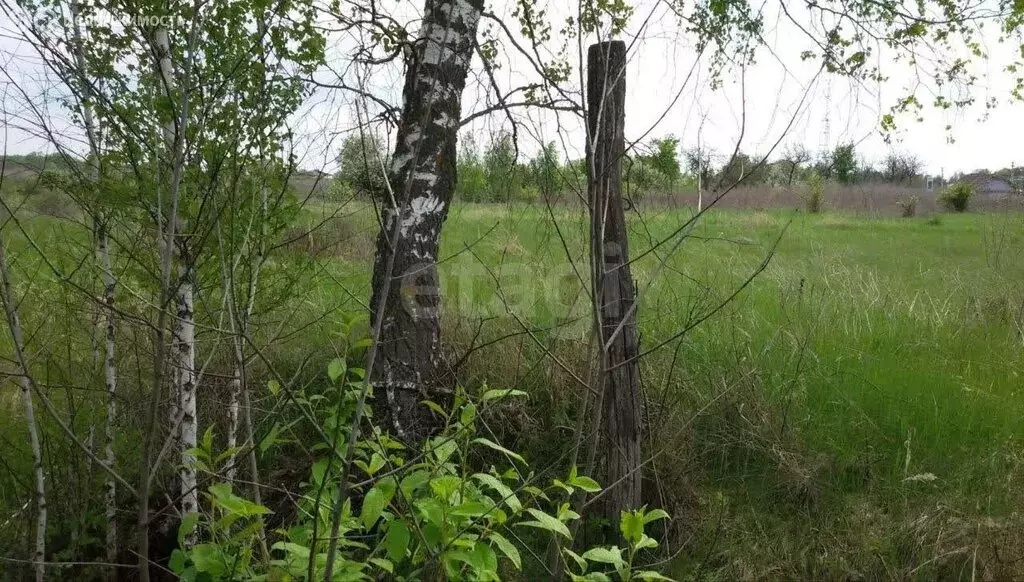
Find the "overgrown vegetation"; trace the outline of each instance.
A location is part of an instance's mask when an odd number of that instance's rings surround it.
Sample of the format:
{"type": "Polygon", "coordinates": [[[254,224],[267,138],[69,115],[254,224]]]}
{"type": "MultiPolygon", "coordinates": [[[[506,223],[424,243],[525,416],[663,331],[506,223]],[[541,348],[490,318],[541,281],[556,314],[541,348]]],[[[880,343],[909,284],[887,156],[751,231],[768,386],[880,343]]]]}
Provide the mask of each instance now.
{"type": "Polygon", "coordinates": [[[971,183],[959,182],[953,184],[946,188],[940,198],[941,202],[946,209],[955,212],[965,212],[968,208],[970,202],[974,194],[974,187],[971,183]]]}
{"type": "MultiPolygon", "coordinates": [[[[0,297],[6,326],[0,340],[0,443],[0,562],[12,578],[242,580],[568,580],[1021,578],[1021,407],[1018,392],[1024,334],[1021,214],[963,215],[979,176],[966,176],[944,194],[955,213],[941,220],[867,218],[843,212],[840,197],[877,178],[906,193],[926,182],[913,155],[892,151],[880,171],[849,141],[831,142],[826,118],[818,153],[783,139],[805,114],[810,90],[824,73],[882,87],[896,62],[919,80],[878,121],[888,139],[903,115],[922,117],[919,95],[934,86],[957,86],[957,101],[935,98],[935,110],[968,109],[987,41],[1018,42],[1022,6],[813,2],[798,9],[750,4],[586,2],[559,8],[465,0],[426,0],[421,10],[394,3],[137,2],[5,0],[4,128],[54,153],[5,157],[0,179],[0,297]],[[803,91],[787,105],[780,88],[766,136],[740,105],[735,136],[713,118],[714,150],[703,138],[704,114],[683,172],[682,140],[659,128],[691,85],[747,99],[747,73],[768,51],[803,91]],[[693,66],[671,99],[635,118],[656,121],[641,131],[626,122],[633,66],[646,59],[653,23],[694,55],[693,66]],[[752,184],[789,198],[784,211],[731,212],[719,206],[724,196],[752,184]],[[794,33],[810,79],[767,44],[773,16],[779,34],[794,33]],[[679,193],[695,189],[695,208],[679,193]]],[[[985,177],[985,201],[995,185],[1009,196],[1014,186],[985,177]]],[[[984,67],[1014,73],[1013,57],[984,67]]],[[[872,197],[860,190],[861,211],[874,212],[872,197]]]]}

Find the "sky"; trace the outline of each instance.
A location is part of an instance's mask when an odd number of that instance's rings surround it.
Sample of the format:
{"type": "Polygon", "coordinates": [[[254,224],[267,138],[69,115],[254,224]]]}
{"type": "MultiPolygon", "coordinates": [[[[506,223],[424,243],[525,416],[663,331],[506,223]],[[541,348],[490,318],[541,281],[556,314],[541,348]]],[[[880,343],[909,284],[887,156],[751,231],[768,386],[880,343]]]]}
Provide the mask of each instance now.
{"type": "MultiPolygon", "coordinates": [[[[662,2],[640,0],[622,38],[630,44],[627,69],[626,136],[629,142],[673,135],[680,138],[683,150],[699,146],[716,151],[721,163],[737,147],[749,154],[780,153],[787,146],[799,144],[814,152],[852,141],[864,162],[876,163],[892,151],[912,153],[921,159],[928,174],[939,175],[1024,164],[1024,145],[1020,136],[1024,123],[1024,104],[1009,101],[1010,78],[1000,68],[1013,57],[1013,45],[1000,44],[992,30],[980,36],[992,61],[978,63],[979,81],[973,92],[980,103],[993,96],[1001,103],[989,112],[981,106],[945,113],[927,107],[921,122],[908,115],[897,119],[898,129],[888,145],[879,130],[879,118],[897,99],[910,91],[913,71],[906,66],[877,62],[890,81],[865,85],[842,78],[819,74],[816,64],[800,60],[800,52],[811,47],[808,40],[770,4],[764,4],[764,46],[753,65],[725,72],[721,88],[711,88],[708,57],[699,58],[693,41],[662,2]]],[[[375,108],[337,89],[318,89],[293,119],[301,167],[332,170],[341,139],[366,115],[374,115],[375,108]]],[[[565,159],[582,157],[584,137],[580,120],[569,113],[516,109],[521,153],[530,155],[541,141],[555,141],[565,159]]],[[[331,36],[327,65],[316,77],[326,83],[341,77],[350,85],[362,84],[390,103],[401,104],[402,72],[398,66],[377,69],[370,76],[350,64],[355,38],[331,36]]],[[[35,86],[35,95],[41,95],[47,81],[28,45],[14,37],[10,21],[0,16],[0,67],[23,86],[35,86]]],[[[528,63],[500,34],[501,51],[493,82],[506,89],[537,78],[528,63]]],[[[492,85],[476,58],[463,105],[465,116],[494,102],[492,85]]],[[[47,150],[46,141],[11,126],[6,133],[6,149],[13,154],[47,150]]],[[[505,114],[493,114],[469,124],[462,133],[482,141],[510,125],[505,114]]],[[[534,7],[547,9],[556,30],[548,49],[561,44],[556,28],[577,4],[568,0],[539,1],[534,7]]],[[[488,2],[489,9],[515,30],[511,2],[488,2]]],[[[394,13],[417,28],[417,3],[398,2],[394,13]]],[[[51,106],[56,125],[67,124],[51,106]]],[[[925,102],[931,101],[926,88],[917,90],[925,102]]],[[[12,111],[12,99],[6,98],[5,110],[12,111]]],[[[74,128],[62,128],[73,136],[74,128]]]]}

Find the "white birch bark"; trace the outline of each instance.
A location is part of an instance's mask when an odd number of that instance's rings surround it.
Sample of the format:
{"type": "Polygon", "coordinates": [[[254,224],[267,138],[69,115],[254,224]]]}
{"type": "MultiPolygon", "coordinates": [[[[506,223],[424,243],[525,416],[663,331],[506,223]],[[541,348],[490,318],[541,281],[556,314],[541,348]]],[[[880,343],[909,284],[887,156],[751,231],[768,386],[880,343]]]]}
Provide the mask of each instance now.
{"type": "Polygon", "coordinates": [[[2,237],[0,237],[0,275],[3,281],[3,304],[18,361],[21,367],[21,372],[18,376],[18,382],[23,397],[26,421],[33,456],[37,513],[35,548],[32,559],[34,565],[36,582],[43,582],[45,575],[45,539],[47,520],[47,506],[41,450],[34,410],[29,373],[24,355],[24,346],[18,314],[11,287],[2,237]]]}
{"type": "MultiPolygon", "coordinates": [[[[104,432],[105,461],[110,469],[115,467],[114,441],[116,416],[116,390],[117,380],[115,354],[115,293],[116,285],[110,253],[108,233],[104,213],[98,209],[94,216],[97,238],[97,252],[102,267],[103,299],[106,315],[103,331],[105,350],[103,365],[105,386],[107,399],[104,432]]],[[[76,67],[79,75],[83,102],[83,119],[90,146],[90,172],[93,183],[97,184],[100,177],[99,159],[100,155],[99,135],[95,123],[91,104],[92,88],[86,74],[86,65],[79,21],[79,4],[74,0],[70,4],[73,22],[76,67]]],[[[116,481],[108,472],[105,481],[104,511],[107,527],[105,539],[105,553],[108,562],[115,563],[117,558],[116,481]]]]}
{"type": "MultiPolygon", "coordinates": [[[[197,446],[196,374],[195,369],[195,332],[192,277],[189,256],[184,252],[179,252],[178,285],[175,302],[177,311],[172,334],[173,340],[172,352],[174,360],[176,388],[181,419],[180,424],[180,435],[181,467],[179,475],[181,488],[181,512],[186,513],[198,511],[198,497],[196,471],[194,467],[195,457],[189,451],[197,446]]],[[[187,539],[186,546],[191,545],[192,541],[187,539]]]]}
{"type": "MultiPolygon", "coordinates": [[[[106,309],[104,373],[107,401],[107,409],[104,438],[105,444],[105,461],[109,467],[114,468],[116,459],[114,447],[116,415],[116,397],[117,377],[115,355],[115,311],[114,307],[116,280],[114,276],[109,247],[109,240],[105,226],[101,226],[99,249],[103,264],[104,300],[106,309]]],[[[108,472],[105,482],[104,514],[107,525],[105,540],[105,551],[108,562],[115,563],[117,556],[117,524],[116,481],[108,472]]]]}
{"type": "MultiPolygon", "coordinates": [[[[183,238],[178,244],[171,240],[166,242],[175,248],[165,249],[167,253],[177,251],[177,282],[175,298],[176,316],[172,330],[171,419],[180,418],[178,437],[178,446],[181,458],[179,477],[181,490],[181,510],[183,514],[198,511],[198,497],[196,471],[194,467],[195,457],[187,451],[196,447],[197,441],[196,376],[195,363],[195,332],[191,257],[187,251],[187,244],[183,238]]],[[[169,38],[167,28],[158,28],[154,33],[154,44],[158,55],[159,71],[165,91],[169,96],[173,96],[174,81],[169,38]]],[[[178,154],[182,149],[176,138],[174,121],[170,120],[163,127],[164,140],[168,150],[171,154],[173,171],[172,184],[177,184],[180,177],[181,163],[178,154]]],[[[194,534],[185,540],[184,545],[189,548],[194,542],[194,534]]],[[[179,221],[179,233],[184,231],[183,221],[179,221]]],[[[173,221],[178,219],[172,214],[167,220],[173,221]]]]}

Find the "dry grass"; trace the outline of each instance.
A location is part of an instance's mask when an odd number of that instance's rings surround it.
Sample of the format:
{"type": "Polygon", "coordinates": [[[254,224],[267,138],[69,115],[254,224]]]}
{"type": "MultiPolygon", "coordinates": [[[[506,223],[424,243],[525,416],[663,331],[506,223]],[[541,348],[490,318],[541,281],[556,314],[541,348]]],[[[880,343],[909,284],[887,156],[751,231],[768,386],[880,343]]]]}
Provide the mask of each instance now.
{"type": "MultiPolygon", "coordinates": [[[[826,182],[823,193],[822,211],[847,211],[888,216],[901,216],[905,211],[900,203],[915,195],[918,199],[915,210],[917,214],[930,214],[941,210],[939,189],[929,192],[918,187],[871,183],[846,186],[826,182]]],[[[716,204],[724,208],[737,208],[762,210],[776,208],[791,209],[804,208],[807,191],[806,185],[796,183],[792,186],[740,186],[727,194],[716,204]]],[[[1024,210],[1024,198],[998,199],[978,194],[971,202],[969,210],[1024,210]]],[[[673,195],[650,195],[644,198],[642,204],[648,206],[695,207],[697,202],[697,192],[680,192],[673,195]]],[[[704,193],[704,204],[714,198],[714,194],[704,193]]]]}

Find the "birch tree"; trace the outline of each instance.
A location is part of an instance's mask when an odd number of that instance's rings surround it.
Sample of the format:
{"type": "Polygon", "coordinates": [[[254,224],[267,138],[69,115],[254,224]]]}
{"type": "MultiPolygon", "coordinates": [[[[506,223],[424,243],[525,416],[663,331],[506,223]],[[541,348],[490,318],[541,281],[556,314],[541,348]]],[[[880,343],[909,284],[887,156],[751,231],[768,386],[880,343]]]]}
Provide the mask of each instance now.
{"type": "Polygon", "coordinates": [[[437,267],[439,239],[456,183],[457,132],[461,118],[461,99],[474,48],[482,7],[481,0],[427,0],[418,39],[407,51],[403,104],[389,175],[390,188],[376,245],[371,296],[372,321],[379,322],[378,359],[370,373],[374,385],[383,388],[394,431],[401,437],[421,439],[428,434],[434,421],[420,401],[440,398],[445,381],[442,360],[439,283],[437,267]]]}
{"type": "Polygon", "coordinates": [[[25,353],[24,344],[17,305],[13,294],[9,268],[7,262],[2,233],[0,233],[0,279],[2,279],[3,306],[9,331],[12,339],[19,369],[17,380],[22,395],[26,425],[33,459],[36,506],[36,525],[34,549],[32,557],[36,582],[43,582],[45,577],[46,538],[48,512],[42,452],[33,403],[31,375],[25,353]]]}

